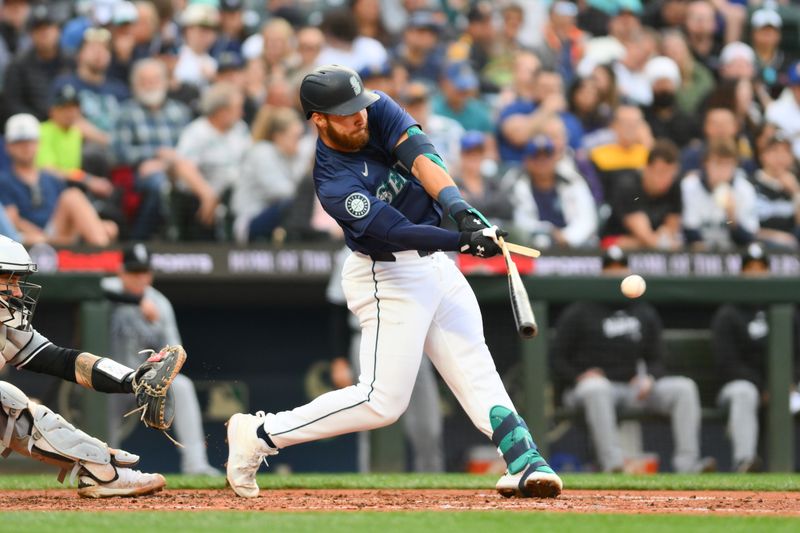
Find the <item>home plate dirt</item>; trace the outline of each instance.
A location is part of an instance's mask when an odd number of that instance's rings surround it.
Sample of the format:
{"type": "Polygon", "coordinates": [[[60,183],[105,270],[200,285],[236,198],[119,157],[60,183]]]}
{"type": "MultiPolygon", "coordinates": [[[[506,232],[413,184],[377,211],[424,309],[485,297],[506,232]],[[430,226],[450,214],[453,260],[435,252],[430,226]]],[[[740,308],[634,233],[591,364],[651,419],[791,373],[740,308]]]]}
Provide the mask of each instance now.
{"type": "Polygon", "coordinates": [[[80,499],[73,490],[22,490],[2,492],[3,510],[148,511],[236,510],[259,511],[405,511],[428,510],[438,511],[491,510],[567,512],[588,513],[665,513],[727,515],[800,516],[800,492],[698,491],[625,491],[567,490],[557,499],[507,499],[490,490],[262,490],[260,497],[251,500],[235,497],[230,490],[170,490],[148,497],[99,500],[80,499]]]}

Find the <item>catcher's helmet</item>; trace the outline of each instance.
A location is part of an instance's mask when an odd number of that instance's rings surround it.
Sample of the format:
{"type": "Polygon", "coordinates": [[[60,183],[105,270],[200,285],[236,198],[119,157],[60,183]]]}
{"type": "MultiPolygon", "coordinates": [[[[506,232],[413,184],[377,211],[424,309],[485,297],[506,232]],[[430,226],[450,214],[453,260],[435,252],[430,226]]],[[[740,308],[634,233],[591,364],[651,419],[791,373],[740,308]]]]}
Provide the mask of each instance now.
{"type": "Polygon", "coordinates": [[[29,331],[31,327],[31,322],[38,299],[41,286],[28,282],[26,277],[37,271],[37,267],[24,247],[19,243],[7,237],[0,235],[0,323],[4,324],[9,327],[23,331],[29,331]],[[21,295],[16,294],[8,285],[7,278],[10,274],[19,276],[18,285],[21,295]]]}
{"type": "Polygon", "coordinates": [[[369,106],[379,99],[379,95],[365,88],[361,79],[355,71],[349,68],[337,65],[327,65],[318,67],[304,77],[300,87],[300,97],[302,108],[308,120],[314,112],[343,116],[355,113],[369,106]]]}

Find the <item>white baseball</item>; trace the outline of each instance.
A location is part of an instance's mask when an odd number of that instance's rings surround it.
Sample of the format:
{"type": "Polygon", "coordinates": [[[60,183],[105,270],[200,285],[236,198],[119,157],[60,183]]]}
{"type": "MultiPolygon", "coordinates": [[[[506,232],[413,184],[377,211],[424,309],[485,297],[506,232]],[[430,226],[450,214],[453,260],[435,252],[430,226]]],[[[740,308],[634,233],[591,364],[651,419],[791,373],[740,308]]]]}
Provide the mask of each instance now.
{"type": "Polygon", "coordinates": [[[628,276],[623,279],[620,285],[621,292],[627,297],[632,299],[640,297],[645,293],[646,287],[646,282],[640,275],[634,274],[628,276]]]}

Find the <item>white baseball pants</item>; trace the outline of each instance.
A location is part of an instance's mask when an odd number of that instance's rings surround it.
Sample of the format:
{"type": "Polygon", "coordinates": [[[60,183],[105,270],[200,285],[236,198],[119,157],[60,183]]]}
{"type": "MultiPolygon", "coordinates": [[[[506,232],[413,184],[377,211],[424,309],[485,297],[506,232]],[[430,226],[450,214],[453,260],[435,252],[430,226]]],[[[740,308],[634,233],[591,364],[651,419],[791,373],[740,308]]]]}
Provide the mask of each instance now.
{"type": "Polygon", "coordinates": [[[322,395],[306,405],[287,411],[266,415],[264,428],[279,448],[353,432],[372,429],[392,424],[406,410],[424,351],[455,395],[476,427],[490,438],[492,431],[488,413],[493,406],[500,405],[516,411],[497,372],[484,339],[481,313],[474,293],[453,261],[441,251],[421,258],[416,251],[395,252],[396,262],[375,261],[363,254],[353,253],[344,264],[343,287],[349,309],[358,317],[362,330],[358,384],[322,395]]]}

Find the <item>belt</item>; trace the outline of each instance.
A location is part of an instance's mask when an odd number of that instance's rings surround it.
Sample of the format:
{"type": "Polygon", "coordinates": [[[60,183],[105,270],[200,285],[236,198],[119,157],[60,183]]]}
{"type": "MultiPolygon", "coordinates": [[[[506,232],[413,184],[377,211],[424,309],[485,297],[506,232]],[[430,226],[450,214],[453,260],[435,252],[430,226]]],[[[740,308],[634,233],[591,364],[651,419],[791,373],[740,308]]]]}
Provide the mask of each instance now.
{"type": "MultiPolygon", "coordinates": [[[[374,252],[367,255],[375,261],[392,262],[396,261],[395,255],[391,252],[374,252]]],[[[426,257],[436,252],[430,251],[416,250],[417,254],[421,257],[426,257]]]]}

